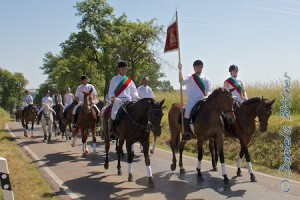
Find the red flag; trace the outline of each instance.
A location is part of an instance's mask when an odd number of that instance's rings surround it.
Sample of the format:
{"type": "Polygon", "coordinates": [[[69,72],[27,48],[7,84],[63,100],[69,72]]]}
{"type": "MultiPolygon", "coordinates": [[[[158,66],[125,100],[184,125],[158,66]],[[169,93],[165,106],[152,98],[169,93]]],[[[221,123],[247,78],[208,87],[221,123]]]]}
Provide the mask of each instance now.
{"type": "Polygon", "coordinates": [[[164,52],[166,53],[167,52],[177,50],[179,46],[178,39],[177,27],[177,23],[176,21],[170,25],[167,30],[167,34],[165,46],[164,52]]]}

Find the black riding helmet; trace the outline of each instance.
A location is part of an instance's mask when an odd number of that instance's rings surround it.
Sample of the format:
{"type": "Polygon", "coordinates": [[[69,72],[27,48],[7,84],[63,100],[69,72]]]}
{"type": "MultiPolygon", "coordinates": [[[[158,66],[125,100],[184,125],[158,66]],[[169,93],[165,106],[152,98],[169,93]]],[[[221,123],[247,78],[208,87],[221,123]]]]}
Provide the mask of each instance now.
{"type": "Polygon", "coordinates": [[[233,71],[234,70],[238,70],[238,66],[234,64],[232,64],[229,68],[229,72],[233,71]]]}
{"type": "Polygon", "coordinates": [[[126,61],[122,60],[120,62],[119,60],[118,67],[119,68],[124,67],[128,67],[128,65],[126,61]]]}
{"type": "Polygon", "coordinates": [[[194,60],[193,66],[203,66],[203,62],[200,60],[196,60],[195,62],[194,60]]]}

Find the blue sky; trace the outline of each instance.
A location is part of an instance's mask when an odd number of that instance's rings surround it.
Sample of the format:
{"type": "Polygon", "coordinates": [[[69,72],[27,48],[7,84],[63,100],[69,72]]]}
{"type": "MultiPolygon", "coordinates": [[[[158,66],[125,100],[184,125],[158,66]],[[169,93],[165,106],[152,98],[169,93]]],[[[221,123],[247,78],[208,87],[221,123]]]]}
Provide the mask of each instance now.
{"type": "MultiPolygon", "coordinates": [[[[184,75],[193,73],[192,62],[197,59],[201,59],[204,63],[204,73],[211,81],[214,86],[220,86],[228,76],[228,67],[234,63],[240,67],[239,77],[247,83],[274,81],[283,78],[284,73],[288,72],[292,79],[300,79],[299,69],[300,57],[300,0],[228,0],[224,1],[192,0],[181,1],[177,0],[108,0],[109,4],[115,9],[115,14],[119,15],[125,12],[131,21],[138,19],[145,21],[156,17],[158,25],[165,25],[165,30],[175,13],[175,9],[178,8],[182,64],[184,75]]],[[[13,72],[23,72],[30,82],[28,88],[37,88],[46,78],[39,68],[42,64],[42,59],[47,51],[59,54],[60,48],[59,44],[65,41],[69,36],[71,32],[77,32],[76,24],[81,20],[75,13],[74,5],[78,2],[74,0],[53,0],[49,1],[43,0],[0,0],[0,66],[13,72]]],[[[178,55],[176,52],[164,54],[161,48],[161,57],[174,67],[164,66],[163,70],[174,87],[179,88],[177,70],[178,55]]]]}

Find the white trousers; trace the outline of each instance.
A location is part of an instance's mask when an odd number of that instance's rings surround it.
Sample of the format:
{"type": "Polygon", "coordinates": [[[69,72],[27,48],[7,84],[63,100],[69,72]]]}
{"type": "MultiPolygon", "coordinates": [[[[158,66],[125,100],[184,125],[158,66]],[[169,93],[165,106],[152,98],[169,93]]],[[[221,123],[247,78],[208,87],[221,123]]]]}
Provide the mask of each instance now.
{"type": "Polygon", "coordinates": [[[122,105],[123,103],[121,100],[116,98],[114,101],[111,113],[111,119],[114,120],[116,119],[116,116],[118,111],[122,105]]]}
{"type": "MultiPolygon", "coordinates": [[[[74,107],[73,111],[73,115],[75,115],[77,110],[80,105],[81,105],[83,104],[79,103],[74,107]]],[[[97,110],[98,114],[99,117],[100,115],[100,111],[96,105],[93,105],[93,109],[94,108],[97,110]]]]}
{"type": "Polygon", "coordinates": [[[194,106],[200,99],[189,99],[187,102],[184,115],[184,118],[190,118],[191,111],[194,106]]]}

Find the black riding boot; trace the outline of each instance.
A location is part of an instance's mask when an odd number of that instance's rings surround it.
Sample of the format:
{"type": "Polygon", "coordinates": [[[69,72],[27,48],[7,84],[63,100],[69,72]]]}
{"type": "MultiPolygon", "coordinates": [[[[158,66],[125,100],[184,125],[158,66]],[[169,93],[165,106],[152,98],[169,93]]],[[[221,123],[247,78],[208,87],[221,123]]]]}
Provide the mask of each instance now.
{"type": "Polygon", "coordinates": [[[73,124],[72,128],[75,129],[77,128],[77,119],[78,117],[77,112],[74,116],[73,114],[73,124]]]}
{"type": "Polygon", "coordinates": [[[183,140],[191,140],[191,135],[190,122],[190,118],[184,118],[184,135],[183,140]]]}
{"type": "Polygon", "coordinates": [[[111,122],[111,126],[109,136],[111,140],[115,140],[116,139],[115,136],[115,120],[112,120],[111,122]]]}
{"type": "Polygon", "coordinates": [[[41,119],[42,115],[42,111],[41,111],[38,116],[37,123],[38,126],[41,119]]]}

